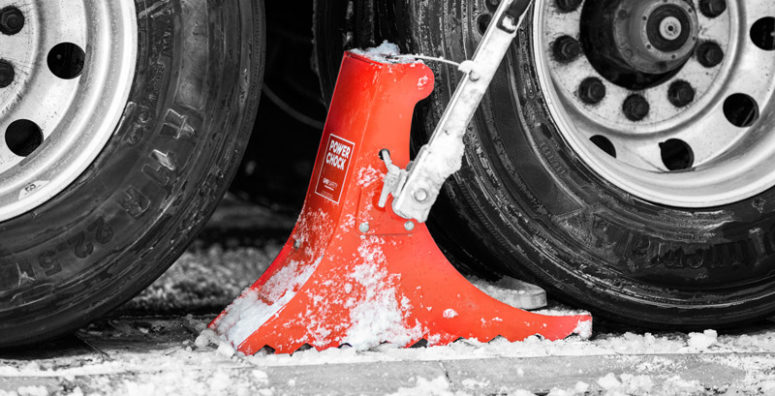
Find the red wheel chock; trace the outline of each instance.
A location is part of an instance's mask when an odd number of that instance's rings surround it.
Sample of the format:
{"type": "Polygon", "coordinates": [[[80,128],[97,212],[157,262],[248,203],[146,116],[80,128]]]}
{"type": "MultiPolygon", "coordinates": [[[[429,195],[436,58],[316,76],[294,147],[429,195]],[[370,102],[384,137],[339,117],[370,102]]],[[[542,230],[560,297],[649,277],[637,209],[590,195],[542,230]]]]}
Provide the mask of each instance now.
{"type": "Polygon", "coordinates": [[[513,308],[490,297],[467,281],[447,260],[435,244],[425,224],[415,224],[394,214],[389,204],[384,209],[377,206],[386,169],[378,154],[384,149],[390,150],[393,162],[405,168],[409,161],[410,128],[415,104],[432,93],[434,78],[432,71],[422,63],[382,63],[351,53],[346,53],[302,214],[289,240],[266,273],[209,325],[244,354],[251,355],[268,346],[278,353],[292,353],[306,344],[319,350],[348,344],[359,349],[368,349],[386,342],[409,347],[425,339],[428,346],[448,344],[462,338],[487,342],[500,335],[513,343],[535,334],[554,341],[577,333],[587,338],[591,333],[591,315],[545,316],[513,308]]]}

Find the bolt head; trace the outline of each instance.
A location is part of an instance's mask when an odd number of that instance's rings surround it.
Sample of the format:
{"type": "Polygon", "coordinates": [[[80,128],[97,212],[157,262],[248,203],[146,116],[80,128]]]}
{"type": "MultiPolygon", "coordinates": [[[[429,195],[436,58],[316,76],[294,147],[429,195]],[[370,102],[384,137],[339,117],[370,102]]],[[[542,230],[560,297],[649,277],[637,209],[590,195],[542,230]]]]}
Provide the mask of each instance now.
{"type": "Polygon", "coordinates": [[[592,105],[600,103],[605,97],[607,92],[606,87],[600,79],[596,77],[588,77],[580,84],[578,93],[581,100],[585,103],[592,105]]]}
{"type": "Polygon", "coordinates": [[[669,87],[668,96],[669,101],[676,107],[685,107],[694,101],[696,93],[695,89],[686,81],[681,80],[675,82],[669,87]]]}
{"type": "Polygon", "coordinates": [[[365,223],[361,223],[359,227],[359,231],[362,233],[366,233],[369,232],[370,228],[370,226],[369,224],[364,222],[365,223]]]}
{"type": "Polygon", "coordinates": [[[697,58],[700,64],[707,68],[711,68],[717,66],[723,61],[724,57],[724,53],[720,46],[713,42],[704,42],[698,46],[697,51],[697,58]]]}
{"type": "Polygon", "coordinates": [[[484,35],[489,27],[492,21],[492,17],[490,13],[487,13],[480,15],[477,20],[478,29],[480,34],[484,35]]]}
{"type": "Polygon", "coordinates": [[[13,83],[15,76],[15,71],[12,64],[4,60],[0,60],[0,88],[4,88],[7,87],[13,83]]]}
{"type": "Polygon", "coordinates": [[[405,229],[408,231],[413,231],[415,228],[415,223],[412,221],[407,221],[405,224],[405,229]]]}
{"type": "Polygon", "coordinates": [[[17,7],[6,7],[0,11],[0,32],[7,35],[13,35],[19,33],[25,25],[25,18],[22,12],[17,7]]]}
{"type": "Polygon", "coordinates": [[[577,59],[583,52],[580,42],[573,37],[565,35],[567,36],[562,36],[555,40],[552,47],[553,56],[559,63],[569,63],[577,59]]]}
{"type": "Polygon", "coordinates": [[[622,109],[625,116],[631,121],[636,122],[641,121],[647,117],[650,111],[650,105],[646,99],[640,94],[631,94],[625,101],[622,109]]]}
{"type": "Polygon", "coordinates": [[[726,0],[701,0],[699,4],[699,9],[703,15],[709,18],[714,18],[719,16],[725,12],[727,8],[726,0]]]}
{"type": "Polygon", "coordinates": [[[493,10],[493,11],[497,9],[500,4],[501,0],[487,0],[486,3],[489,9],[493,10]]]}

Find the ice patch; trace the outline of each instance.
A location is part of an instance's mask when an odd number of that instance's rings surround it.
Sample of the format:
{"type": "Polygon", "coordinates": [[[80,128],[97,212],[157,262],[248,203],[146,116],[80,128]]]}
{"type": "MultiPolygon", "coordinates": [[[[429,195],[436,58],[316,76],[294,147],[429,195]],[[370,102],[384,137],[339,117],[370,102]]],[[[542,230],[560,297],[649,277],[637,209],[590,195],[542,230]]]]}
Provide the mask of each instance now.
{"type": "Polygon", "coordinates": [[[261,289],[261,295],[253,288],[248,289],[227,308],[223,316],[216,321],[216,331],[236,348],[269,320],[294,298],[300,287],[308,281],[321,261],[322,257],[313,264],[300,268],[301,263],[293,261],[272,276],[261,289]]]}
{"type": "Polygon", "coordinates": [[[204,329],[195,340],[194,344],[197,348],[202,349],[207,347],[213,344],[218,345],[218,339],[217,335],[213,330],[209,329],[204,329]]]}
{"type": "Polygon", "coordinates": [[[232,357],[235,353],[234,347],[227,342],[221,342],[218,347],[217,350],[217,354],[228,358],[232,357]]]}
{"type": "Polygon", "coordinates": [[[454,396],[454,393],[450,389],[450,384],[446,377],[440,376],[432,380],[428,380],[422,377],[417,377],[416,382],[416,386],[411,388],[401,388],[396,392],[389,395],[393,396],[415,396],[419,395],[432,396],[454,396]]]}
{"type": "Polygon", "coordinates": [[[470,390],[480,390],[485,388],[489,386],[491,384],[487,381],[482,381],[471,378],[466,378],[468,379],[464,379],[461,383],[464,387],[470,390]]]}
{"type": "Polygon", "coordinates": [[[688,344],[689,348],[698,351],[702,351],[706,350],[717,342],[718,338],[718,333],[714,330],[706,330],[702,333],[690,333],[689,335],[688,344]]]}
{"type": "Polygon", "coordinates": [[[585,315],[590,313],[582,310],[569,309],[543,309],[539,310],[533,311],[534,313],[549,316],[564,316],[585,315]]]}
{"type": "Polygon", "coordinates": [[[606,376],[599,378],[597,382],[600,387],[606,390],[617,390],[622,387],[622,383],[618,379],[615,374],[609,372],[606,376]]]}
{"type": "Polygon", "coordinates": [[[253,370],[252,373],[253,377],[255,378],[259,385],[263,386],[267,386],[269,383],[269,378],[267,373],[263,371],[259,370],[253,370]]]}
{"type": "Polygon", "coordinates": [[[378,170],[370,166],[360,169],[358,177],[358,185],[362,187],[367,187],[378,181],[381,181],[384,177],[384,172],[378,170]]]}
{"type": "Polygon", "coordinates": [[[672,395],[702,394],[701,393],[705,392],[705,388],[696,380],[690,381],[685,380],[680,377],[676,375],[670,378],[662,384],[662,388],[666,390],[670,390],[672,395]]]}
{"type": "Polygon", "coordinates": [[[576,392],[572,389],[568,389],[552,388],[548,394],[546,395],[549,396],[575,396],[576,392]]]}
{"type": "Polygon", "coordinates": [[[470,276],[468,280],[480,290],[495,299],[515,308],[522,309],[531,310],[545,307],[547,303],[546,294],[541,288],[509,277],[505,277],[495,282],[490,282],[470,276]]]}
{"type": "Polygon", "coordinates": [[[232,380],[229,375],[229,374],[221,370],[217,370],[209,381],[210,389],[217,394],[223,394],[224,391],[228,389],[231,384],[232,380]]]}
{"type": "Polygon", "coordinates": [[[350,51],[355,54],[366,57],[374,61],[382,63],[398,63],[396,56],[400,54],[400,48],[395,44],[385,40],[383,43],[376,47],[364,49],[355,49],[350,51]]]}
{"type": "Polygon", "coordinates": [[[22,386],[17,389],[16,392],[19,396],[48,396],[49,392],[46,387],[42,386],[22,386]]]}
{"type": "MultiPolygon", "coordinates": [[[[607,375],[598,379],[597,384],[610,395],[630,395],[651,394],[655,389],[655,384],[651,377],[646,375],[636,375],[624,373],[618,377],[612,373],[608,373],[607,375]]],[[[664,386],[664,389],[671,390],[670,387],[664,386]]],[[[663,394],[661,391],[656,394],[663,394]]]]}
{"type": "Polygon", "coordinates": [[[579,335],[583,339],[587,339],[591,338],[593,329],[593,324],[592,320],[588,320],[584,321],[579,321],[576,328],[574,329],[573,333],[579,335]]]}
{"type": "Polygon", "coordinates": [[[590,387],[590,385],[584,382],[580,381],[578,382],[577,382],[574,388],[574,392],[581,394],[585,394],[589,391],[590,387]]]}
{"type": "Polygon", "coordinates": [[[380,237],[364,238],[358,250],[362,264],[355,267],[353,273],[348,276],[362,286],[365,293],[358,301],[353,301],[349,307],[351,325],[342,341],[357,350],[367,350],[375,347],[386,341],[396,344],[405,344],[418,339],[422,336],[422,330],[419,324],[412,328],[408,328],[405,324],[402,309],[408,309],[407,301],[398,302],[395,285],[398,279],[393,279],[383,267],[386,259],[381,247],[384,242],[380,237]]]}

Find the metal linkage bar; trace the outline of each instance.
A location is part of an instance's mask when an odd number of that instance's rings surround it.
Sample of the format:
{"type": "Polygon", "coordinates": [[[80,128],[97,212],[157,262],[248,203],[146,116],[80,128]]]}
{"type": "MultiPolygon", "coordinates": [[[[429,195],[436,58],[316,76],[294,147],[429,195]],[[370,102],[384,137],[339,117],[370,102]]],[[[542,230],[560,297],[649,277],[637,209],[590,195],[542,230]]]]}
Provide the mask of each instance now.
{"type": "Polygon", "coordinates": [[[399,175],[398,170],[394,169],[389,174],[383,195],[391,193],[394,197],[392,206],[395,213],[404,218],[425,222],[444,182],[452,175],[460,169],[465,148],[463,138],[471,121],[499,67],[516,37],[517,29],[533,0],[502,0],[472,60],[461,63],[460,70],[465,74],[428,144],[423,147],[405,175],[399,175]]]}

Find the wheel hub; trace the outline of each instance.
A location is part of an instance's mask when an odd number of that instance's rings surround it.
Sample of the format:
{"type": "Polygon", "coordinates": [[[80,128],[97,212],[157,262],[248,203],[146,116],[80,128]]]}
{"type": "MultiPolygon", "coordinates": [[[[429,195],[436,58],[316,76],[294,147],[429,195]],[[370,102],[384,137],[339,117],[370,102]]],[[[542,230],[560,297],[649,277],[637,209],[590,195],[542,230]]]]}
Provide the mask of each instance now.
{"type": "Polygon", "coordinates": [[[558,129],[587,165],[608,181],[631,194],[656,203],[677,207],[705,208],[729,204],[753,197],[775,186],[775,174],[769,161],[775,156],[775,124],[771,115],[775,108],[775,3],[765,0],[587,0],[581,1],[537,0],[533,18],[534,48],[538,80],[558,129]],[[557,49],[573,49],[575,41],[582,47],[579,53],[557,49]]]}
{"type": "Polygon", "coordinates": [[[75,0],[64,2],[45,0],[19,0],[12,2],[0,0],[0,222],[12,218],[35,208],[61,192],[81,175],[95,159],[113,134],[126,104],[134,74],[137,48],[137,26],[134,2],[130,0],[107,1],[99,0],[75,0]]]}
{"type": "Polygon", "coordinates": [[[692,5],[682,0],[652,0],[648,1],[628,0],[606,0],[608,1],[587,2],[584,6],[581,30],[581,39],[593,67],[610,81],[629,89],[642,89],[660,84],[673,72],[681,67],[691,56],[697,43],[698,25],[697,15],[692,5]]]}
{"type": "Polygon", "coordinates": [[[643,12],[645,21],[641,18],[630,18],[631,21],[638,21],[635,31],[639,33],[638,37],[631,37],[630,41],[646,46],[646,55],[653,55],[656,61],[674,62],[677,57],[688,58],[694,46],[692,38],[697,35],[697,19],[693,8],[679,0],[671,0],[673,4],[668,4],[653,2],[652,9],[648,9],[643,12]]]}

